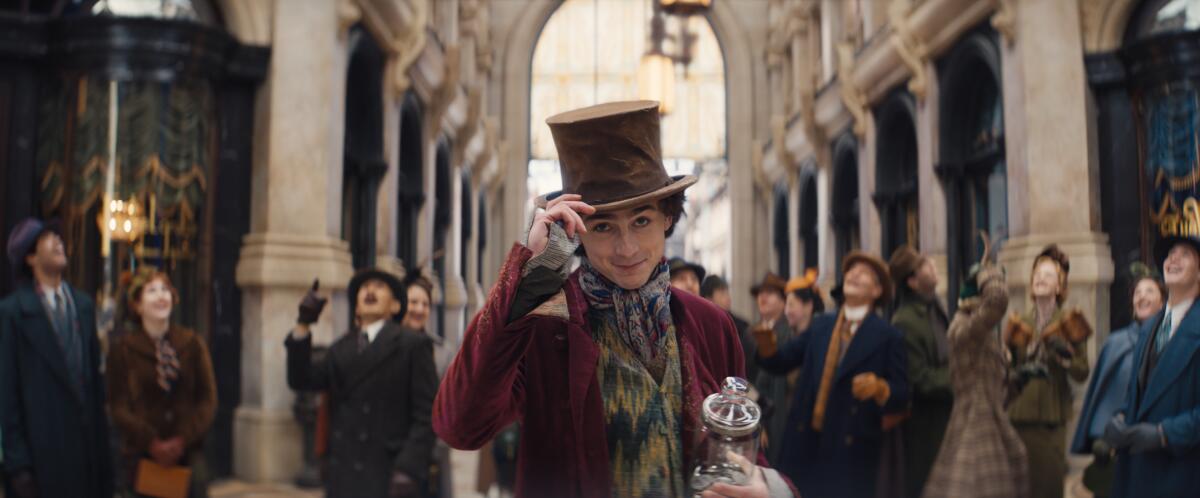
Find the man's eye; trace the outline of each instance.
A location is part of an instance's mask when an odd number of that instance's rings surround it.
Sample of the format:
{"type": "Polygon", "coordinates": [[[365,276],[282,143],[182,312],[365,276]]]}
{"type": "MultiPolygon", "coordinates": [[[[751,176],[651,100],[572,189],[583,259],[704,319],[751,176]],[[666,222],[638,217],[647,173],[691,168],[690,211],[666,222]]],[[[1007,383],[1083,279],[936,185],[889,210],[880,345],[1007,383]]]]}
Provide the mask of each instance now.
{"type": "Polygon", "coordinates": [[[648,225],[649,225],[650,221],[648,218],[644,217],[640,217],[636,219],[635,218],[634,225],[636,227],[644,227],[648,225]]]}
{"type": "Polygon", "coordinates": [[[610,225],[607,223],[598,223],[589,230],[596,233],[602,233],[606,232],[610,230],[610,225]]]}

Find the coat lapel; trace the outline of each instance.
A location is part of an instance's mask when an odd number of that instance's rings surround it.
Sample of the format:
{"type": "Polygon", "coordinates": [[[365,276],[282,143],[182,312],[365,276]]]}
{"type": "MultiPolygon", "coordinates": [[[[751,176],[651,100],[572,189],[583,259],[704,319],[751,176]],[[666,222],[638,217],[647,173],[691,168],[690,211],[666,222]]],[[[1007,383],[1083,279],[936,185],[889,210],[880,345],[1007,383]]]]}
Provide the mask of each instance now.
{"type": "Polygon", "coordinates": [[[16,292],[17,304],[21,315],[21,324],[16,327],[27,339],[33,347],[45,360],[54,374],[74,396],[76,400],[80,402],[80,395],[75,382],[71,382],[62,348],[59,344],[47,311],[33,288],[26,287],[16,292]]]}
{"type": "Polygon", "coordinates": [[[345,388],[349,392],[363,382],[383,363],[393,355],[400,346],[402,342],[401,334],[407,333],[393,322],[388,322],[379,332],[375,338],[362,353],[358,353],[356,340],[349,340],[345,341],[349,347],[343,347],[342,358],[354,366],[346,369],[347,374],[345,388]]]}
{"type": "Polygon", "coordinates": [[[1174,335],[1167,343],[1149,377],[1146,387],[1146,391],[1139,408],[1139,419],[1145,415],[1183,372],[1200,346],[1200,306],[1192,306],[1179,326],[1174,335]]]}
{"type": "Polygon", "coordinates": [[[587,305],[586,300],[579,286],[576,274],[569,278],[564,288],[569,314],[569,326],[565,327],[569,364],[568,378],[571,410],[576,434],[582,434],[585,402],[589,390],[596,381],[595,372],[598,365],[599,349],[589,334],[586,321],[587,305]]]}
{"type": "Polygon", "coordinates": [[[874,313],[870,313],[855,333],[845,354],[838,368],[835,381],[839,380],[848,373],[853,371],[856,366],[867,359],[875,350],[885,337],[879,328],[883,320],[874,313]]]}

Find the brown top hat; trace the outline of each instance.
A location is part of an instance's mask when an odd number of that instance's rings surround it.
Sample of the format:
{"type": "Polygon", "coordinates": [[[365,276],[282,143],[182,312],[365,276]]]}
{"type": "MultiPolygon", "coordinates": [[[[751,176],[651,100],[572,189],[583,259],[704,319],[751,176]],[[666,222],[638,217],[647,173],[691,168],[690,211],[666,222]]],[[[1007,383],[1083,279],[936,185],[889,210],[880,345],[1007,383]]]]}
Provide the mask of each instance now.
{"type": "Polygon", "coordinates": [[[576,194],[599,212],[631,208],[678,193],[695,183],[697,178],[691,175],[670,177],[662,163],[658,103],[653,101],[627,101],[601,104],[554,115],[545,121],[551,130],[559,156],[563,189],[535,199],[536,207],[544,208],[548,201],[564,194],[576,194]]]}
{"type": "Polygon", "coordinates": [[[876,274],[882,289],[882,293],[880,297],[876,302],[877,306],[891,301],[891,297],[894,289],[890,273],[886,264],[879,257],[860,251],[851,251],[843,260],[842,269],[843,276],[854,265],[861,262],[866,264],[872,268],[876,274]]]}
{"type": "Polygon", "coordinates": [[[775,291],[782,295],[786,294],[785,290],[787,286],[787,281],[781,277],[771,272],[767,272],[760,283],[754,285],[751,289],[751,295],[756,296],[761,292],[765,290],[770,290],[775,291]]]}

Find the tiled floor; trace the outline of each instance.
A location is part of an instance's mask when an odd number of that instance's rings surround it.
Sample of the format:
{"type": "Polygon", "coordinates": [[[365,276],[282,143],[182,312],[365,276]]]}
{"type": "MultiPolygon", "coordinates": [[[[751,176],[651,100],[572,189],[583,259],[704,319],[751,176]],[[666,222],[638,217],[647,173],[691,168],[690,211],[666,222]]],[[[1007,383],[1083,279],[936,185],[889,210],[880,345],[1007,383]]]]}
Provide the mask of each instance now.
{"type": "MultiPolygon", "coordinates": [[[[237,481],[222,481],[213,484],[210,488],[210,498],[323,498],[324,493],[319,490],[300,489],[287,484],[254,484],[237,481]]],[[[451,474],[453,481],[453,498],[483,498],[475,489],[478,460],[478,452],[474,451],[470,452],[451,450],[451,474]]]]}

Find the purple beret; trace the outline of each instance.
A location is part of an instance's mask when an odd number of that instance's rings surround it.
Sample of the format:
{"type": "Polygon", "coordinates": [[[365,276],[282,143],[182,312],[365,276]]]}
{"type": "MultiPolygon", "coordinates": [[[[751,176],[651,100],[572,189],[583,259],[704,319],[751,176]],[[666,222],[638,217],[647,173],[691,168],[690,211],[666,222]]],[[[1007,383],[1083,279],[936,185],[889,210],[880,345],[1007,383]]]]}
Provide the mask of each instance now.
{"type": "Polygon", "coordinates": [[[36,242],[42,233],[47,230],[54,230],[54,227],[35,218],[30,217],[19,222],[12,230],[9,235],[6,248],[9,261],[14,268],[19,268],[26,255],[36,242]]]}

